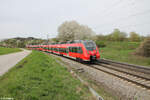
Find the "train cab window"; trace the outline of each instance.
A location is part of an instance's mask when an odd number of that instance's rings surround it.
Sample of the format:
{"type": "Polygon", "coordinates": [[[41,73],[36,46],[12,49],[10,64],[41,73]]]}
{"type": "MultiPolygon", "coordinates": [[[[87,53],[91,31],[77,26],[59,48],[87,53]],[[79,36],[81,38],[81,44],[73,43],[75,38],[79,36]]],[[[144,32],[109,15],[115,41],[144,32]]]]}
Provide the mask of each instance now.
{"type": "Polygon", "coordinates": [[[84,45],[87,50],[90,51],[96,50],[96,44],[92,41],[87,41],[83,42],[84,45]]]}

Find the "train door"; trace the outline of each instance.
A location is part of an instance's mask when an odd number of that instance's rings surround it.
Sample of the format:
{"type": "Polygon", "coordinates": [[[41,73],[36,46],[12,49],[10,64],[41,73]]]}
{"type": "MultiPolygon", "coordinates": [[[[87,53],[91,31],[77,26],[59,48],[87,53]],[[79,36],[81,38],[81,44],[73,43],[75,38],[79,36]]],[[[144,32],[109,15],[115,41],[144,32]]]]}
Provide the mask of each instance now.
{"type": "Polygon", "coordinates": [[[68,54],[71,58],[72,56],[72,47],[69,47],[69,52],[68,54]]]}
{"type": "Polygon", "coordinates": [[[67,47],[66,50],[67,56],[69,56],[69,47],[67,47]]]}

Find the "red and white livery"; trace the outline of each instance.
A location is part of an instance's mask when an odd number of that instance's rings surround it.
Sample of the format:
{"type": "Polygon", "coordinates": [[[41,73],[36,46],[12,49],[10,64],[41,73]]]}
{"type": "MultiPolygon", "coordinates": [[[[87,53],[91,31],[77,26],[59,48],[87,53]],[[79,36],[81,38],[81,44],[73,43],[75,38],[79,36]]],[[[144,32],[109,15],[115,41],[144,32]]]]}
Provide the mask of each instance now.
{"type": "Polygon", "coordinates": [[[75,59],[79,61],[97,61],[95,60],[100,59],[100,54],[98,49],[95,43],[96,42],[94,42],[90,40],[74,40],[76,41],[66,42],[61,43],[46,45],[29,45],[26,47],[30,49],[34,49],[38,50],[52,53],[64,56],[75,59]]]}

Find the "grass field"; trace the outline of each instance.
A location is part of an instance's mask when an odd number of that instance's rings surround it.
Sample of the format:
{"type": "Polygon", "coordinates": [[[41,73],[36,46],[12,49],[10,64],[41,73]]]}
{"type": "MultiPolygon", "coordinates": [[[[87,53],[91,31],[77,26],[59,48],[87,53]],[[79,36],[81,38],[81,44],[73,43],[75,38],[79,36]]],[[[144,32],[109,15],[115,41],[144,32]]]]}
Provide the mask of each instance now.
{"type": "Polygon", "coordinates": [[[101,57],[104,58],[113,60],[118,61],[125,62],[133,64],[148,66],[150,66],[150,58],[138,56],[136,55],[134,55],[134,53],[136,49],[140,44],[139,42],[104,42],[106,43],[106,47],[102,48],[100,48],[101,53],[101,57]]]}
{"type": "Polygon", "coordinates": [[[17,48],[8,48],[0,47],[0,55],[12,53],[22,51],[21,49],[17,48]]]}
{"type": "Polygon", "coordinates": [[[19,63],[14,67],[7,73],[0,77],[0,98],[6,97],[13,98],[16,100],[89,100],[93,98],[87,88],[87,87],[80,83],[80,81],[72,76],[64,66],[62,66],[55,61],[55,59],[50,56],[38,51],[33,51],[33,52],[19,63]]]}

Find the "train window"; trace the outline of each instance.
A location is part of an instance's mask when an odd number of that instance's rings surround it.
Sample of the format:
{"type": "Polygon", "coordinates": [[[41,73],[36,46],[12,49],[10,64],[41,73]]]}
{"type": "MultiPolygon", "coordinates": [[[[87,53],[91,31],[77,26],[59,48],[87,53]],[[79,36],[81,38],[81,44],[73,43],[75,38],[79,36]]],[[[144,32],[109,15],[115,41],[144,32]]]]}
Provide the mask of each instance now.
{"type": "Polygon", "coordinates": [[[71,50],[71,52],[74,52],[74,47],[72,47],[71,50]]]}
{"type": "Polygon", "coordinates": [[[63,47],[61,50],[62,54],[64,51],[63,47]]]}
{"type": "Polygon", "coordinates": [[[77,53],[77,47],[74,47],[74,52],[77,53]]]}
{"type": "Polygon", "coordinates": [[[66,53],[66,48],[64,48],[64,53],[66,53]]]}
{"type": "Polygon", "coordinates": [[[72,51],[75,53],[75,48],[74,46],[72,51]]]}
{"type": "Polygon", "coordinates": [[[76,53],[77,52],[77,48],[76,47],[72,47],[72,52],[76,53]]]}
{"type": "Polygon", "coordinates": [[[62,54],[64,52],[62,47],[61,50],[62,54]]]}
{"type": "Polygon", "coordinates": [[[64,48],[64,53],[66,53],[66,48],[64,48]]]}
{"type": "Polygon", "coordinates": [[[75,47],[72,47],[72,52],[76,53],[75,52],[75,47]]]}
{"type": "Polygon", "coordinates": [[[68,48],[66,48],[66,53],[68,53],[68,48]]]}
{"type": "Polygon", "coordinates": [[[63,53],[65,53],[65,48],[63,48],[63,53]]]}
{"type": "Polygon", "coordinates": [[[72,47],[69,47],[69,52],[72,52],[72,47]]]}
{"type": "Polygon", "coordinates": [[[78,47],[78,53],[81,53],[82,55],[83,52],[81,47],[78,47]]]}
{"type": "Polygon", "coordinates": [[[71,52],[73,52],[73,47],[71,47],[71,52]]]}

